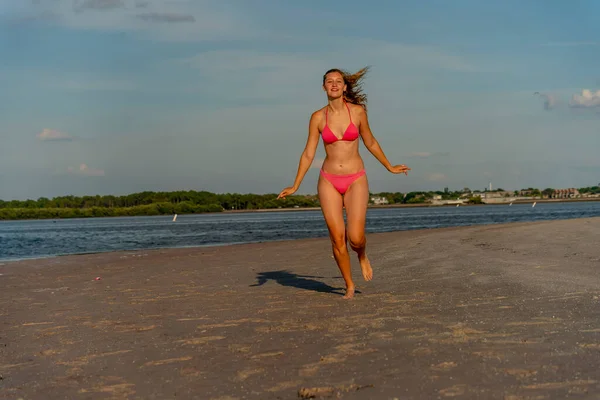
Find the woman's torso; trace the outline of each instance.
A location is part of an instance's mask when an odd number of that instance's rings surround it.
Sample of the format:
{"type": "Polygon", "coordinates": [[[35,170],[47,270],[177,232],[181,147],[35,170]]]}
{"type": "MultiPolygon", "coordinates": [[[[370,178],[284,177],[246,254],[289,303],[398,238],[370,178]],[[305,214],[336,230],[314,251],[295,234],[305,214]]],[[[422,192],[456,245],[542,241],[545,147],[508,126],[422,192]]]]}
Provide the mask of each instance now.
{"type": "Polygon", "coordinates": [[[319,128],[323,140],[326,153],[326,157],[321,168],[326,172],[336,174],[352,174],[364,169],[364,164],[359,152],[360,122],[356,116],[355,107],[360,107],[347,103],[345,109],[335,115],[329,111],[327,106],[322,109],[323,116],[319,128]]]}

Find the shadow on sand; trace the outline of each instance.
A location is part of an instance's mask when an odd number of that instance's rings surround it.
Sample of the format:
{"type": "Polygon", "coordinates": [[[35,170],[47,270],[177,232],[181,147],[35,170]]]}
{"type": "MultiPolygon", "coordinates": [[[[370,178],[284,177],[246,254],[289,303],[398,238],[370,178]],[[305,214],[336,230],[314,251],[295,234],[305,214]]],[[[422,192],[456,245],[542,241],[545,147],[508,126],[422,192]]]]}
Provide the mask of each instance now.
{"type": "Polygon", "coordinates": [[[345,295],[345,288],[335,288],[324,283],[310,278],[322,278],[324,277],[298,275],[285,270],[263,272],[257,273],[257,283],[249,286],[253,287],[256,286],[260,286],[271,280],[283,286],[289,286],[301,289],[310,290],[323,293],[332,293],[340,295],[345,295]]]}

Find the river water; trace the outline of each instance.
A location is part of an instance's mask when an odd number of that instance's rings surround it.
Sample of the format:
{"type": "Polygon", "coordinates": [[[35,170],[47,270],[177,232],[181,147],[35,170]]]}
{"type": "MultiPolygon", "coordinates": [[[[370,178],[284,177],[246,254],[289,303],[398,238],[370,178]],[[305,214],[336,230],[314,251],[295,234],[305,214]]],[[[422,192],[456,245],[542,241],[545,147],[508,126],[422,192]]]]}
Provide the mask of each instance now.
{"type": "MultiPolygon", "coordinates": [[[[171,247],[190,247],[322,237],[327,236],[327,229],[320,210],[308,211],[282,211],[239,213],[224,213],[189,215],[180,215],[174,223],[171,216],[93,218],[85,219],[0,221],[0,261],[4,261],[72,254],[171,247]]],[[[539,203],[533,208],[531,204],[491,205],[464,207],[436,207],[378,208],[368,209],[366,232],[381,232],[528,221],[567,219],[600,216],[600,202],[571,202],[567,203],[539,203]]]]}

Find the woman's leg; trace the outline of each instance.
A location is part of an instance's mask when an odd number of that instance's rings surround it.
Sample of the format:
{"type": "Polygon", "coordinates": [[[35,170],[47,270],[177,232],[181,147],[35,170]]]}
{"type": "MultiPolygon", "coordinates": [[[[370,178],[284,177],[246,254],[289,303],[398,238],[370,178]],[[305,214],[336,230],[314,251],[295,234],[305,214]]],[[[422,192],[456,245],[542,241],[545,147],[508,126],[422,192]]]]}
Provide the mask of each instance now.
{"type": "Polygon", "coordinates": [[[320,175],[318,185],[318,192],[321,208],[328,228],[335,260],[341,272],[346,285],[346,293],[344,298],[352,298],[354,294],[355,286],[352,280],[351,273],[351,265],[346,242],[345,225],[343,215],[343,199],[341,194],[335,189],[331,183],[320,175]]]}
{"type": "Polygon", "coordinates": [[[366,281],[370,281],[374,275],[366,253],[366,240],[365,233],[366,215],[369,196],[368,181],[366,175],[359,178],[351,184],[344,197],[344,203],[346,210],[347,222],[348,226],[347,231],[348,239],[351,247],[357,254],[361,267],[363,276],[366,281]]]}

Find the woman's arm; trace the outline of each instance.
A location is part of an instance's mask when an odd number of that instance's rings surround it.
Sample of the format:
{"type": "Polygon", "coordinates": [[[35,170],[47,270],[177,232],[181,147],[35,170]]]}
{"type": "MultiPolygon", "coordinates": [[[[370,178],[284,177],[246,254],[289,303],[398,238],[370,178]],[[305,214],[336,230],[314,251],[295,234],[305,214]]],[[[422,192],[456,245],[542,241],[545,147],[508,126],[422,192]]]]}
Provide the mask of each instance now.
{"type": "Polygon", "coordinates": [[[301,156],[296,177],[293,186],[296,190],[299,188],[304,177],[311,165],[314,159],[319,140],[319,133],[318,126],[320,117],[320,113],[317,111],[311,115],[311,118],[309,124],[308,136],[304,151],[301,156]]]}
{"type": "Polygon", "coordinates": [[[382,165],[389,171],[391,168],[391,164],[385,155],[378,142],[374,136],[370,128],[367,114],[364,108],[360,107],[359,110],[360,132],[363,142],[365,146],[382,165]]]}
{"type": "Polygon", "coordinates": [[[366,147],[373,156],[389,171],[393,173],[406,173],[411,169],[403,165],[392,165],[387,158],[373,134],[370,128],[366,111],[361,106],[359,108],[360,134],[366,147]]]}
{"type": "Polygon", "coordinates": [[[318,127],[320,120],[320,113],[317,111],[311,115],[311,118],[309,124],[309,129],[307,141],[303,152],[300,158],[299,164],[296,177],[294,181],[293,186],[286,188],[279,194],[278,199],[283,198],[296,192],[300,186],[302,181],[313,161],[316,153],[316,149],[319,141],[319,135],[320,135],[318,127]]]}

